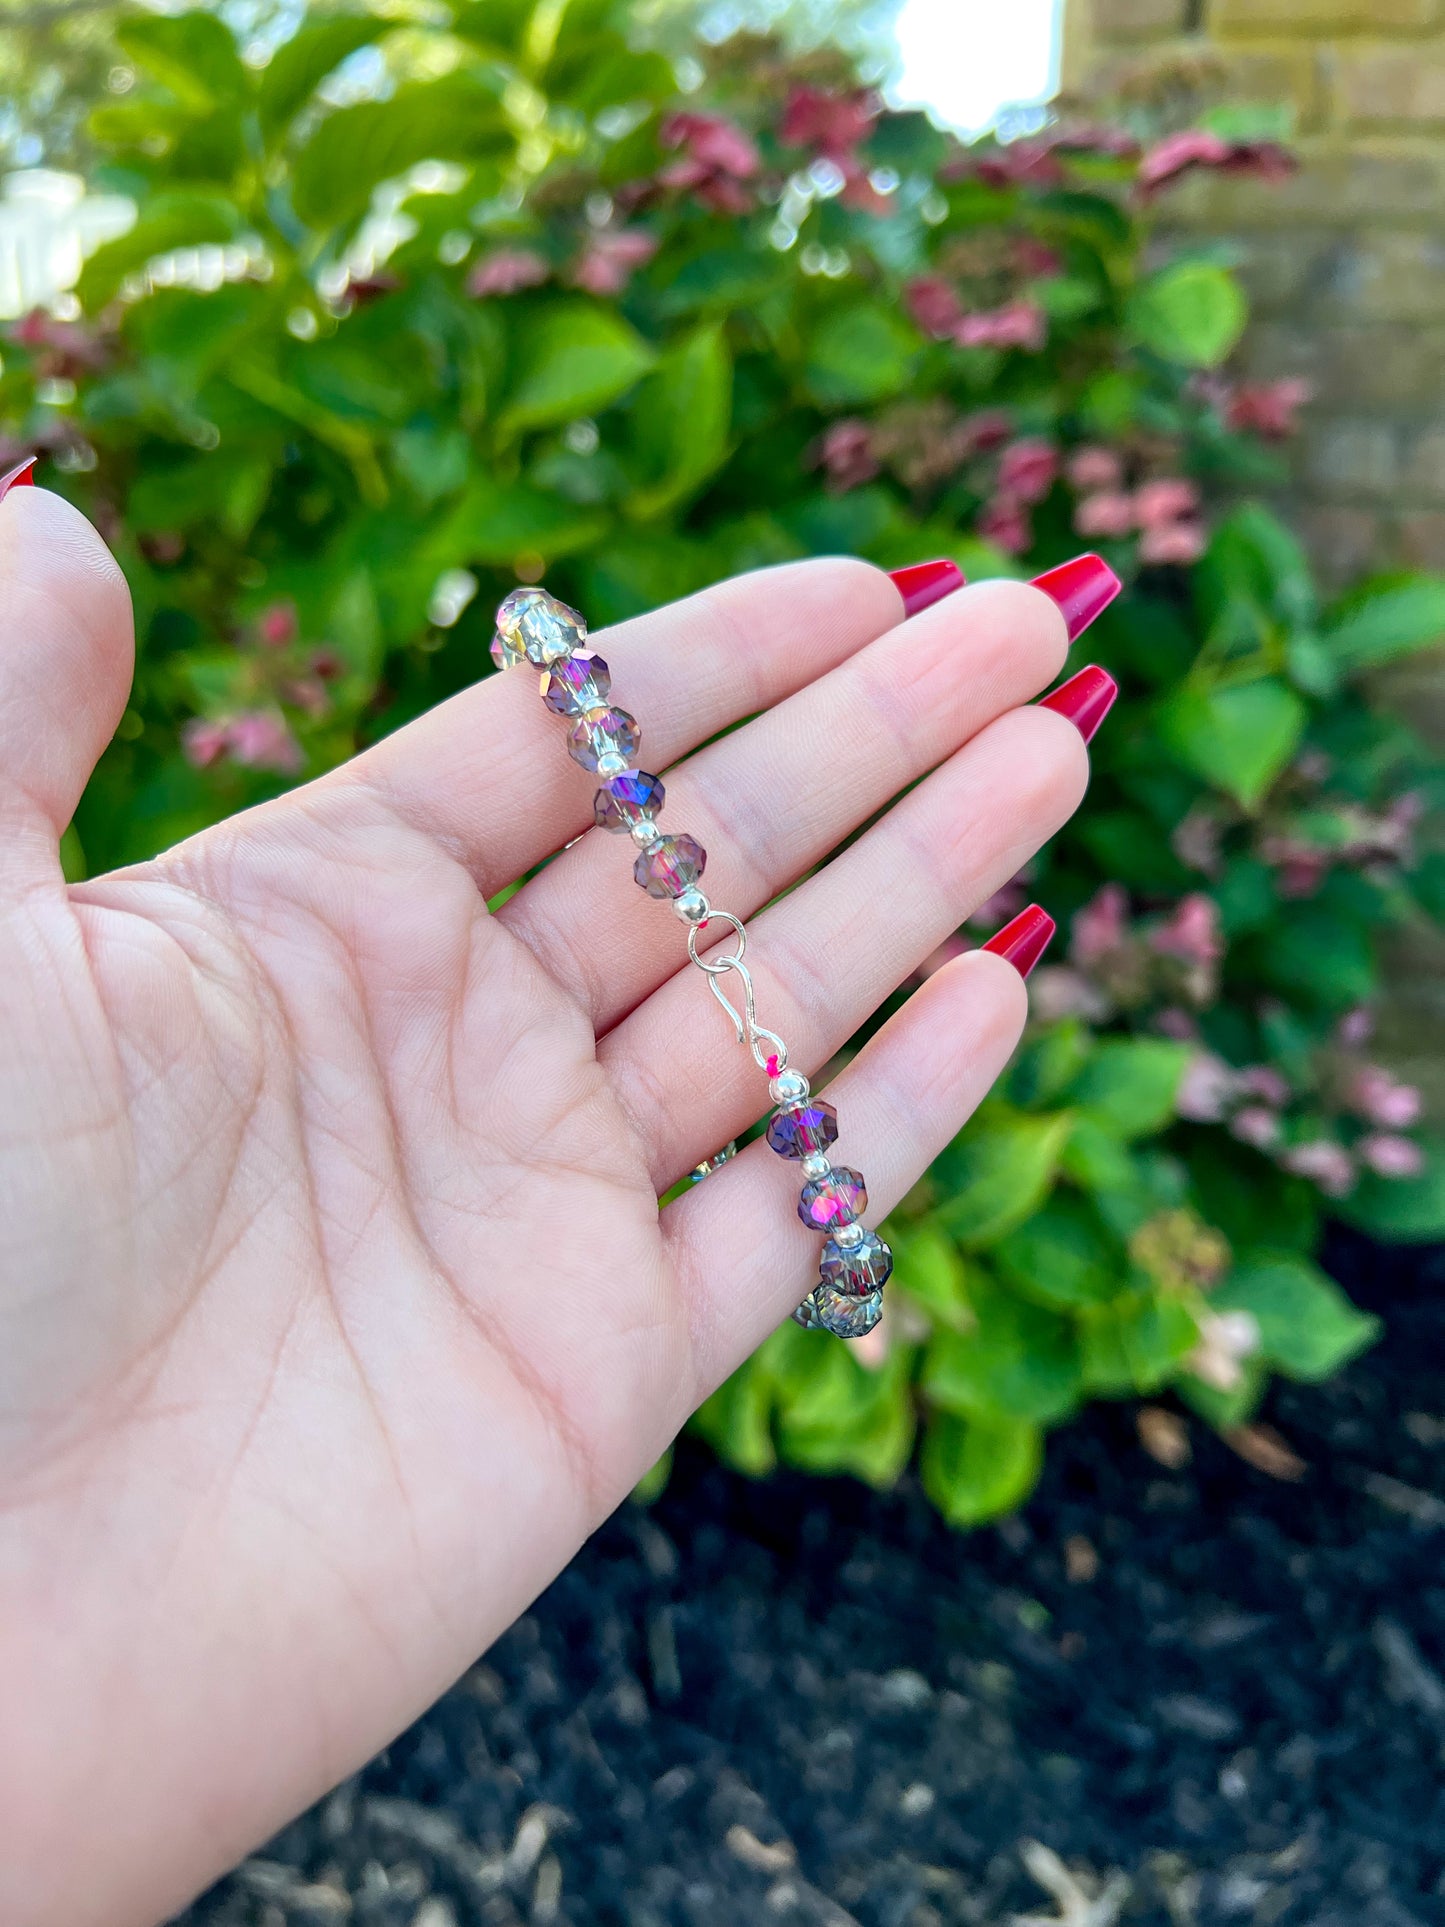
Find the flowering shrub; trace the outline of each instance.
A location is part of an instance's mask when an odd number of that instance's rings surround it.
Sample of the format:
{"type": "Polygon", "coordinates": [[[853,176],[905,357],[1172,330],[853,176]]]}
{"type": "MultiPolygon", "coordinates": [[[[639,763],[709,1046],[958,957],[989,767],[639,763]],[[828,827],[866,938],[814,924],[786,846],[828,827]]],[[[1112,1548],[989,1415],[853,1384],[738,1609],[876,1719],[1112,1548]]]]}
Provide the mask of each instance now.
{"type": "Polygon", "coordinates": [[[630,47],[608,1],[455,0],[447,26],[326,11],[260,62],[211,13],[129,15],[115,24],[114,98],[91,115],[96,182],[136,198],[137,225],[88,260],[74,313],[31,315],[9,331],[0,396],[6,459],[36,448],[121,552],[135,592],[141,652],[133,702],[66,839],[72,870],[124,863],[337,761],[486,669],[489,609],[517,579],[545,581],[602,624],[742,568],[811,552],[856,551],[890,567],[952,553],[974,574],[1031,570],[1097,544],[1132,585],[1089,641],[1123,684],[1079,819],[946,949],[969,944],[1034,895],[1061,918],[1060,954],[1036,975],[1031,1029],[1002,1086],[891,1220],[899,1262],[885,1325],[852,1349],[784,1328],[706,1407],[697,1423],[729,1458],[896,1477],[920,1435],[924,1480],[956,1522],[991,1517],[1028,1492],[1048,1428],[1089,1398],[1174,1392],[1222,1427],[1247,1419],[1270,1373],[1327,1374],[1373,1333],[1311,1260],[1327,1209],[1388,1235],[1426,1235],[1445,1224],[1441,1159],[1419,1130],[1419,1099],[1368,1057],[1379,931],[1445,903],[1438,859],[1417,860],[1411,832],[1439,778],[1404,727],[1368,712],[1356,678],[1445,630],[1445,587],[1396,577],[1322,607],[1299,548],[1266,508],[1218,504],[1280,477],[1269,445],[1292,431],[1301,385],[1243,386],[1226,371],[1247,314],[1233,276],[1209,252],[1159,259],[1148,212],[1186,168],[1284,172],[1283,149],[1192,130],[1151,142],[1114,128],[1060,126],[1031,141],[966,149],[913,114],[890,114],[827,58],[791,68],[768,43],[714,52],[705,86],[683,97],[668,61],[630,47]]]}

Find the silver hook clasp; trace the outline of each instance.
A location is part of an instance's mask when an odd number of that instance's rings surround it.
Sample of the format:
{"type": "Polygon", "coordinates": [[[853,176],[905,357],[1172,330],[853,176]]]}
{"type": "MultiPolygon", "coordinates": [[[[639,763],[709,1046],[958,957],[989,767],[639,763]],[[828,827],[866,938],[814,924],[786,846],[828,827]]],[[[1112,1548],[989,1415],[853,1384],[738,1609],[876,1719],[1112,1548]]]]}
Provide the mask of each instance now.
{"type": "Polygon", "coordinates": [[[755,990],[751,974],[743,960],[747,944],[747,935],[741,920],[727,911],[710,911],[710,917],[731,924],[737,938],[736,950],[727,956],[704,959],[697,951],[698,926],[689,930],[688,947],[690,960],[708,976],[710,990],[733,1024],[738,1043],[747,1044],[759,1068],[772,1077],[787,1067],[788,1055],[787,1046],[776,1032],[757,1023],[755,990]],[[742,979],[744,1012],[741,1016],[724,991],[719,980],[731,971],[742,979]]]}

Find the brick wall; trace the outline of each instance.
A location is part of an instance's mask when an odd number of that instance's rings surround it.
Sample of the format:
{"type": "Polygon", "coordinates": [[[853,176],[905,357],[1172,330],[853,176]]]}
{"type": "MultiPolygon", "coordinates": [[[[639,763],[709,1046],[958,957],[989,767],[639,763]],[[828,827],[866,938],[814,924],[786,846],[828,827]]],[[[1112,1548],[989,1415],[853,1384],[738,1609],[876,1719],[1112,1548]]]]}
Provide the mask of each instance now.
{"type": "MultiPolygon", "coordinates": [[[[1342,582],[1383,566],[1406,565],[1445,570],[1445,0],[1065,0],[1065,90],[1079,94],[1154,93],[1292,104],[1303,167],[1283,186],[1197,177],[1171,194],[1168,213],[1185,228],[1234,241],[1255,316],[1242,360],[1260,378],[1303,373],[1316,389],[1294,454],[1295,480],[1281,505],[1309,543],[1323,578],[1342,582]]],[[[1399,939],[1380,1039],[1383,1057],[1424,1087],[1433,1118],[1445,1121],[1445,939],[1419,928],[1399,939]]],[[[1445,651],[1415,658],[1379,679],[1376,697],[1403,712],[1445,751],[1445,651]]],[[[1426,832],[1445,842],[1445,823],[1426,832]]]]}

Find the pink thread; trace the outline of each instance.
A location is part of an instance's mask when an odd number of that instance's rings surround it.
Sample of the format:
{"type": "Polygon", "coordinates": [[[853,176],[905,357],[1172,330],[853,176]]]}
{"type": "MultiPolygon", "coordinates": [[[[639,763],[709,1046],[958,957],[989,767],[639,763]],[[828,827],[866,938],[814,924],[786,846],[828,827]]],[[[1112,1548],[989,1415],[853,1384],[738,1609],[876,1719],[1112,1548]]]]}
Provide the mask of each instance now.
{"type": "Polygon", "coordinates": [[[766,1073],[771,1079],[780,1075],[780,1067],[778,1055],[773,1053],[766,1060],[766,1073]]]}

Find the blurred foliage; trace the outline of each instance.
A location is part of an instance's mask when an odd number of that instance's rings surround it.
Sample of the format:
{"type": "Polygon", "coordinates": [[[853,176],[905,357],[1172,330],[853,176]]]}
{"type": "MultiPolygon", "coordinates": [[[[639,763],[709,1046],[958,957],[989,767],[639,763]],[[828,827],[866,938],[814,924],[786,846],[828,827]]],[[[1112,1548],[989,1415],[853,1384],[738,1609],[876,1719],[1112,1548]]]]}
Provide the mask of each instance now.
{"type": "Polygon", "coordinates": [[[1317,1378],[1368,1344],[1374,1331],[1312,1262],[1325,1208],[1388,1236],[1429,1236],[1445,1225],[1445,1162],[1415,1131],[1419,1101],[1365,1056],[1383,930],[1445,907],[1445,866],[1414,857],[1411,827],[1441,778],[1404,725],[1370,714],[1353,679],[1445,631],[1445,585],[1421,577],[1375,582],[1326,607],[1292,536],[1263,506],[1211,507],[1276,483],[1299,389],[1240,385],[1225,370],[1246,318],[1244,295],[1216,252],[1164,257],[1150,232],[1151,197],[1192,166],[1283,172],[1289,157],[1244,129],[1176,131],[1149,146],[1115,129],[1054,127],[1033,141],[964,149],[918,115],[881,112],[839,57],[742,36],[684,62],[630,42],[611,0],[454,0],[447,10],[289,15],[290,38],[239,38],[212,12],[109,19],[108,89],[87,119],[93,185],[135,198],[136,226],[88,260],[74,312],[26,316],[6,346],[0,409],[11,460],[32,447],[117,547],[135,592],[140,650],[134,697],[66,842],[73,870],[128,863],[344,757],[486,671],[489,610],[517,580],[544,580],[601,626],[747,567],[837,550],[896,566],[950,553],[975,574],[1031,571],[1096,543],[1130,586],[1088,641],[1124,689],[1096,751],[1089,807],[973,924],[980,934],[1035,895],[1061,920],[1056,955],[1035,975],[1031,1031],[998,1092],[890,1220],[898,1263],[884,1327],[851,1349],[785,1326],[708,1404],[696,1423],[739,1466],[796,1465],[890,1481],[920,1442],[923,1479],[946,1516],[966,1525],[1017,1504],[1037,1475],[1044,1433],[1090,1398],[1174,1393],[1222,1427],[1247,1419],[1271,1371],[1317,1378]]]}

